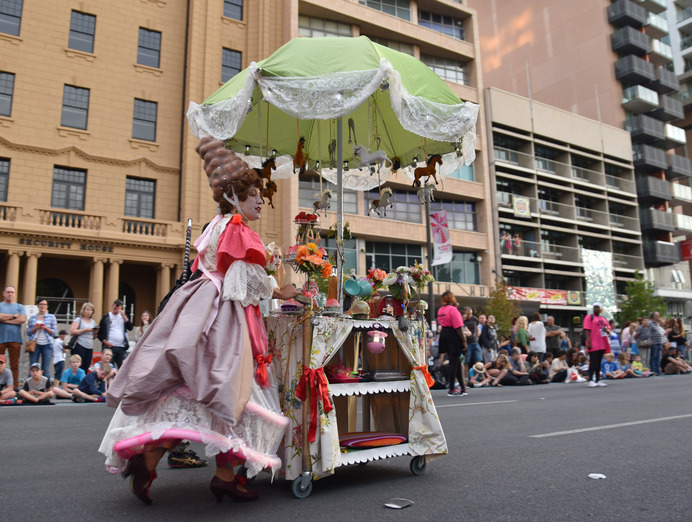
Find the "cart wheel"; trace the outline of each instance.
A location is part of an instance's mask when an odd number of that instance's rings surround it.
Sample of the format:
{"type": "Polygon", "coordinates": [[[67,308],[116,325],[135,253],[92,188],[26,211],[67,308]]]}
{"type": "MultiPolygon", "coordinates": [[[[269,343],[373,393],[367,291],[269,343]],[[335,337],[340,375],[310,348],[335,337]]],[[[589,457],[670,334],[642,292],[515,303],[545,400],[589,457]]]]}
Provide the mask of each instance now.
{"type": "Polygon", "coordinates": [[[410,468],[411,472],[415,475],[419,475],[423,474],[426,468],[426,461],[424,456],[415,456],[410,463],[410,468]]]}
{"type": "Polygon", "coordinates": [[[304,488],[301,487],[301,481],[303,480],[299,477],[293,480],[292,487],[292,491],[294,496],[299,499],[303,499],[308,497],[311,493],[312,489],[312,481],[308,482],[304,488]]]}

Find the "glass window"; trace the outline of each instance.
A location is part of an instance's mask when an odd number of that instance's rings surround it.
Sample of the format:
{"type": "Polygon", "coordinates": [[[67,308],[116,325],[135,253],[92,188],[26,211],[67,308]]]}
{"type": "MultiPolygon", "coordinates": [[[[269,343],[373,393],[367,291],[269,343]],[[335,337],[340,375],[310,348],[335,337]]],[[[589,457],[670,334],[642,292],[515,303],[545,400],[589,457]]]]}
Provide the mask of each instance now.
{"type": "MultiPolygon", "coordinates": [[[[318,178],[313,177],[309,179],[301,179],[299,182],[299,206],[314,209],[314,202],[320,200],[320,183],[318,178]]],[[[344,190],[342,202],[344,213],[357,214],[357,203],[358,197],[356,191],[348,190],[344,190]]],[[[322,179],[322,190],[331,190],[334,197],[332,197],[330,211],[336,211],[336,199],[337,189],[336,185],[330,183],[322,179]]]]}
{"type": "Polygon", "coordinates": [[[15,74],[4,72],[0,72],[0,115],[5,116],[11,116],[15,74]]]}
{"type": "Polygon", "coordinates": [[[400,266],[412,266],[415,261],[422,262],[422,253],[420,245],[408,244],[400,244],[366,241],[366,271],[372,268],[378,268],[390,273],[400,266]]]}
{"type": "MultiPolygon", "coordinates": [[[[415,192],[398,191],[394,192],[390,200],[393,206],[380,210],[380,215],[373,211],[372,217],[376,217],[414,223],[422,223],[422,206],[415,192]]],[[[364,192],[365,204],[364,214],[368,216],[368,211],[370,206],[370,202],[380,198],[379,190],[375,189],[370,191],[364,192]]]]}
{"type": "Polygon", "coordinates": [[[379,44],[394,50],[413,56],[414,54],[414,48],[412,44],[389,40],[387,39],[368,35],[368,38],[372,41],[379,44]]]}
{"type": "Polygon", "coordinates": [[[16,36],[19,37],[23,5],[23,0],[0,0],[0,32],[16,36]]]}
{"type": "Polygon", "coordinates": [[[463,20],[449,16],[445,16],[425,11],[419,11],[418,23],[422,26],[447,35],[460,40],[465,40],[464,25],[463,20]]]}
{"type": "Polygon", "coordinates": [[[536,163],[536,169],[547,172],[555,173],[556,171],[555,161],[554,161],[557,156],[557,151],[542,146],[536,145],[535,149],[536,163]]]}
{"type": "Polygon", "coordinates": [[[231,18],[242,21],[243,19],[243,0],[224,0],[224,10],[223,15],[226,17],[231,18]]]}
{"type": "Polygon", "coordinates": [[[64,88],[62,113],[61,122],[61,126],[82,129],[87,129],[88,112],[90,91],[88,89],[67,85],[64,88]]]}
{"type": "MultiPolygon", "coordinates": [[[[350,273],[351,268],[357,271],[357,264],[358,256],[356,239],[352,239],[344,241],[344,258],[345,256],[343,271],[344,275],[350,273]]],[[[323,236],[319,246],[323,247],[327,252],[330,257],[330,261],[335,258],[336,246],[336,238],[327,238],[323,236]]]]}
{"type": "Polygon", "coordinates": [[[353,36],[352,25],[323,19],[299,15],[299,35],[307,37],[325,37],[330,36],[345,37],[349,37],[353,36]]]}
{"type": "Polygon", "coordinates": [[[133,129],[132,138],[150,141],[156,141],[156,130],[157,108],[157,103],[138,99],[134,99],[133,129]]]}
{"type": "Polygon", "coordinates": [[[72,11],[68,46],[68,48],[90,53],[93,53],[94,47],[95,26],[96,18],[94,15],[87,14],[76,11],[72,11]]]}
{"type": "Polygon", "coordinates": [[[468,74],[466,64],[453,60],[437,57],[430,55],[421,55],[421,61],[427,65],[441,78],[449,81],[463,85],[468,85],[468,74]]]}
{"type": "Polygon", "coordinates": [[[226,82],[241,71],[242,63],[242,53],[231,49],[223,48],[222,57],[222,68],[221,81],[226,82]]]}
{"type": "Polygon", "coordinates": [[[447,214],[447,219],[449,228],[461,230],[477,231],[477,223],[476,204],[471,202],[458,201],[454,200],[444,200],[438,199],[430,204],[431,211],[438,211],[445,210],[447,214]]]}
{"type": "Polygon", "coordinates": [[[161,38],[161,33],[159,32],[146,29],[139,27],[139,34],[137,63],[143,65],[158,68],[160,64],[161,38]]]}
{"type": "Polygon", "coordinates": [[[410,0],[359,0],[360,4],[383,12],[390,15],[398,17],[405,20],[410,21],[411,17],[410,0]]]}
{"type": "Polygon", "coordinates": [[[75,210],[84,210],[84,199],[86,175],[86,171],[82,170],[55,166],[54,168],[51,207],[75,210]]]}
{"type": "Polygon", "coordinates": [[[466,284],[480,284],[480,267],[475,254],[468,252],[453,252],[452,261],[447,264],[434,266],[432,271],[436,281],[466,284]]]}
{"type": "Polygon", "coordinates": [[[463,165],[450,174],[449,177],[454,179],[458,179],[466,181],[475,181],[475,175],[474,168],[473,164],[467,166],[463,165]]]}
{"type": "Polygon", "coordinates": [[[153,219],[154,215],[155,190],[156,184],[155,180],[150,180],[127,177],[126,182],[125,209],[125,215],[130,216],[153,219]]]}
{"type": "Polygon", "coordinates": [[[7,200],[8,185],[9,179],[9,173],[10,159],[0,158],[0,201],[6,202],[7,200]]]}

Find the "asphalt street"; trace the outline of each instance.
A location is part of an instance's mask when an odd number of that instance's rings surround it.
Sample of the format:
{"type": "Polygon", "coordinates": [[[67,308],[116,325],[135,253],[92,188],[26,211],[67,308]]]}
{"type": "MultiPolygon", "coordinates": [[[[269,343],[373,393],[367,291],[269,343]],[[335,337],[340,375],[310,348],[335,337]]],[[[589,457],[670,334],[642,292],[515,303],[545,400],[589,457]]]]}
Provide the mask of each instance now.
{"type": "MultiPolygon", "coordinates": [[[[423,476],[414,476],[409,469],[410,456],[337,469],[335,475],[315,482],[310,497],[300,500],[293,498],[289,482],[277,478],[272,484],[267,474],[260,475],[253,485],[261,492],[259,501],[245,505],[227,500],[218,505],[208,489],[214,468],[169,469],[162,460],[152,491],[153,506],[145,506],[132,496],[124,479],[106,472],[101,455],[96,452],[113,411],[102,404],[82,404],[60,401],[54,406],[0,406],[0,454],[1,458],[0,519],[17,522],[47,519],[54,521],[97,520],[197,521],[239,519],[322,521],[393,520],[493,521],[498,520],[692,520],[692,467],[689,448],[692,441],[692,376],[672,376],[613,382],[606,388],[588,388],[583,384],[558,384],[497,389],[473,389],[467,397],[448,397],[445,391],[432,391],[449,445],[449,454],[429,463],[423,476]],[[415,504],[399,511],[383,506],[391,498],[411,499],[415,504]],[[605,475],[604,479],[588,478],[593,473],[605,475]]],[[[200,453],[201,445],[191,446],[200,453]]]]}

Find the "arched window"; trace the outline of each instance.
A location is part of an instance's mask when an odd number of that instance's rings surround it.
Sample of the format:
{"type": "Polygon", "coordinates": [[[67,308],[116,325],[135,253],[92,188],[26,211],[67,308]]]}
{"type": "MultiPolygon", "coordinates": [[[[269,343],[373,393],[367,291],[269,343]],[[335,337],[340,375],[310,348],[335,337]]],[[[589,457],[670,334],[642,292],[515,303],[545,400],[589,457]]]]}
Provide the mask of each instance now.
{"type": "MultiPolygon", "coordinates": [[[[67,313],[67,308],[68,304],[72,303],[74,299],[74,295],[72,289],[62,280],[55,278],[45,278],[38,281],[36,291],[37,299],[46,299],[48,302],[48,312],[59,316],[67,313]]],[[[35,304],[33,303],[25,303],[28,304],[35,304]]]]}

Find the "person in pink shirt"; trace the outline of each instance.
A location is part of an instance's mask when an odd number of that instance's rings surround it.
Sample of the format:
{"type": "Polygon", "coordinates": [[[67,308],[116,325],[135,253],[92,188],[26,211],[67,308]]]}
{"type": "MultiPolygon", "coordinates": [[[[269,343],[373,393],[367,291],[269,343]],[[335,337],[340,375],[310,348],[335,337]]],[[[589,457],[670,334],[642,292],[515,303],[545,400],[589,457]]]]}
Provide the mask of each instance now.
{"type": "Polygon", "coordinates": [[[603,356],[610,349],[609,340],[611,332],[609,328],[608,320],[600,315],[602,307],[600,301],[593,304],[593,313],[586,316],[583,327],[586,332],[585,339],[585,345],[586,351],[589,355],[589,387],[604,387],[608,385],[604,382],[600,381],[600,369],[603,356]]]}
{"type": "Polygon", "coordinates": [[[457,308],[458,304],[454,295],[451,291],[445,291],[441,298],[442,305],[438,311],[437,317],[438,323],[442,328],[439,340],[439,353],[446,353],[449,364],[448,368],[449,374],[449,396],[463,396],[467,395],[461,368],[462,360],[461,358],[466,349],[466,342],[463,330],[464,323],[460,312],[457,308]],[[461,387],[458,391],[455,386],[455,379],[457,379],[461,387]]]}

